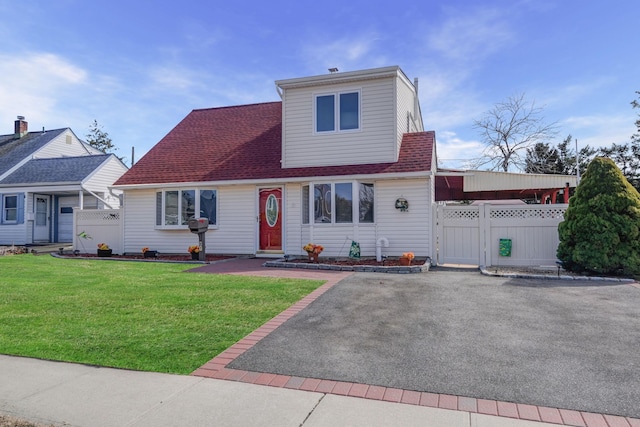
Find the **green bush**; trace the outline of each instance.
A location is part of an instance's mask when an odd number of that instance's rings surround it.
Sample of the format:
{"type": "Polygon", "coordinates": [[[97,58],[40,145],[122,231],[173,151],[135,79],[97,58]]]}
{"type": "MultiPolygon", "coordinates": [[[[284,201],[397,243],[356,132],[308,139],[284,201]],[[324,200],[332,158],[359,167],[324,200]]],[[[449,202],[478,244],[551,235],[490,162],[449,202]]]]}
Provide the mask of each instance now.
{"type": "Polygon", "coordinates": [[[593,274],[640,275],[640,194],[627,180],[611,159],[598,157],[591,162],[588,168],[569,203],[564,219],[558,226],[560,243],[557,252],[558,258],[568,270],[593,274]]]}

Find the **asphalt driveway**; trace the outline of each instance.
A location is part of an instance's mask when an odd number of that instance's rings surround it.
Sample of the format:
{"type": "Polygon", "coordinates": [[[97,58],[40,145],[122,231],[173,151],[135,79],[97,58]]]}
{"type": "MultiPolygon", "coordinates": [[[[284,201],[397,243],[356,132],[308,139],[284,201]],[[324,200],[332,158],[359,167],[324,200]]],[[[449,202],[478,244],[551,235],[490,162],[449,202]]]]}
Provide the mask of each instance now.
{"type": "Polygon", "coordinates": [[[473,272],[435,270],[419,275],[389,275],[358,273],[346,278],[230,364],[230,368],[304,377],[353,382],[412,390],[513,402],[640,418],[640,289],[627,284],[603,282],[551,281],[489,277],[473,272]]]}

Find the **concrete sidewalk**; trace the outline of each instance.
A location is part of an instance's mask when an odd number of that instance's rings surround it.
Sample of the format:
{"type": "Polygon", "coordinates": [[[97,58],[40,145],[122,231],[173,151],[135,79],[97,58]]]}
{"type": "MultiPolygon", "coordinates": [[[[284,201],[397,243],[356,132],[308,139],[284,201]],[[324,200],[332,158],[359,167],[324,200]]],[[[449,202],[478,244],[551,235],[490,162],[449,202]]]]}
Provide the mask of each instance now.
{"type": "Polygon", "coordinates": [[[131,371],[0,355],[0,413],[40,423],[69,426],[132,426],[236,426],[366,426],[515,427],[553,426],[549,424],[465,412],[310,392],[196,377],[131,371]]]}

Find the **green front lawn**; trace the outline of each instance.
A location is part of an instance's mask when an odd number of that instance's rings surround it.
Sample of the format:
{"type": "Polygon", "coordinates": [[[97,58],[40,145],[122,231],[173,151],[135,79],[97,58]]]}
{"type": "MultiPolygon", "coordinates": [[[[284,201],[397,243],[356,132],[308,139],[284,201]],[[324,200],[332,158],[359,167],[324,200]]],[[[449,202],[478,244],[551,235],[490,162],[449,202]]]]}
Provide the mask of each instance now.
{"type": "Polygon", "coordinates": [[[48,256],[17,255],[0,257],[0,353],[138,370],[185,374],[190,373],[322,284],[318,281],[207,274],[185,273],[193,265],[64,259],[48,256]]]}

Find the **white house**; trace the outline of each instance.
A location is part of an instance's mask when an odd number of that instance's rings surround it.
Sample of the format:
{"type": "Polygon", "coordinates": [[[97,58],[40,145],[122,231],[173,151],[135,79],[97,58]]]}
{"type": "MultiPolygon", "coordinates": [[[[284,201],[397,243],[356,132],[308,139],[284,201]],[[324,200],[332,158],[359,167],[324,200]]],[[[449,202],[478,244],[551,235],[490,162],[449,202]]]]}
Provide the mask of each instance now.
{"type": "Polygon", "coordinates": [[[208,217],[207,252],[267,256],[304,253],[302,247],[309,242],[324,245],[326,256],[347,256],[352,241],[359,242],[363,256],[374,256],[377,242],[389,241],[384,255],[397,255],[410,250],[418,256],[433,256],[432,214],[434,201],[435,133],[424,131],[416,84],[411,82],[398,66],[275,81],[282,101],[258,104],[194,110],[115,183],[114,188],[123,192],[123,245],[125,253],[138,253],[143,246],[166,253],[184,253],[198,238],[188,230],[188,220],[193,217],[208,217]]]}
{"type": "Polygon", "coordinates": [[[53,130],[29,132],[24,116],[15,121],[14,134],[0,135],[0,245],[69,242],[73,240],[72,230],[73,208],[85,209],[118,208],[120,198],[108,189],[128,168],[113,154],[105,154],[78,139],[71,129],[67,128],[53,130]]]}

